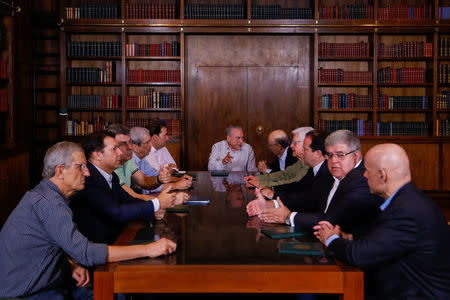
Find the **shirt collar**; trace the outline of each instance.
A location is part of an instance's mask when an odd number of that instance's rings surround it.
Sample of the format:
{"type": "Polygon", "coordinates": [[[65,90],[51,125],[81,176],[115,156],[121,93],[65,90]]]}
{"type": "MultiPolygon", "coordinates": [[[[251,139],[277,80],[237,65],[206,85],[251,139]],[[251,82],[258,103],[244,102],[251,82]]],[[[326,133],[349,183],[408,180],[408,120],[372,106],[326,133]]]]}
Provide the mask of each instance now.
{"type": "Polygon", "coordinates": [[[52,190],[56,192],[68,203],[70,202],[68,198],[66,198],[64,194],[62,192],[57,185],[47,178],[45,178],[41,181],[45,184],[52,190]]]}
{"type": "Polygon", "coordinates": [[[287,156],[288,149],[286,146],[284,153],[283,151],[283,155],[280,157],[279,158],[280,160],[285,161],[287,156]]]}
{"type": "Polygon", "coordinates": [[[113,178],[112,174],[110,174],[106,172],[102,169],[98,167],[94,164],[93,165],[100,173],[105,179],[111,188],[112,184],[112,176],[113,178]]]}
{"type": "Polygon", "coordinates": [[[326,161],[324,159],[323,161],[319,163],[315,166],[314,165],[313,170],[314,176],[316,176],[323,163],[326,161]]]}
{"type": "Polygon", "coordinates": [[[390,204],[393,198],[396,194],[405,184],[403,185],[396,190],[391,196],[384,201],[382,205],[379,206],[381,207],[379,207],[381,211],[384,211],[390,204]]]}
{"type": "Polygon", "coordinates": [[[141,159],[133,152],[132,156],[134,161],[137,163],[135,164],[139,164],[142,159],[141,159]]]}

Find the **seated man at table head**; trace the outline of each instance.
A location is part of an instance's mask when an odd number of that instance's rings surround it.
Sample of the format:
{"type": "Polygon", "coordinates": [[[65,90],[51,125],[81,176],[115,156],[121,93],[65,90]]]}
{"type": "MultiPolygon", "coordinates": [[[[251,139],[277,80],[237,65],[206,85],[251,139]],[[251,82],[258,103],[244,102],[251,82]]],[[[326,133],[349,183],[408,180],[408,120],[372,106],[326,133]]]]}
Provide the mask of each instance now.
{"type": "Polygon", "coordinates": [[[161,209],[173,206],[176,200],[174,193],[168,193],[169,189],[162,192],[158,197],[149,201],[145,201],[131,196],[121,187],[120,182],[115,171],[120,164],[122,152],[113,134],[107,131],[93,133],[85,137],[82,143],[83,150],[89,162],[87,166],[91,175],[86,178],[85,189],[72,196],[73,200],[71,205],[74,212],[74,220],[77,224],[80,231],[92,241],[97,242],[111,243],[115,241],[128,222],[135,220],[151,219],[161,209]]]}
{"type": "Polygon", "coordinates": [[[255,160],[254,152],[251,146],[243,141],[244,139],[244,134],[241,127],[232,125],[226,129],[226,139],[216,143],[213,146],[209,157],[208,170],[246,171],[257,171],[255,160]]]}
{"type": "Polygon", "coordinates": [[[317,237],[328,247],[327,252],[341,260],[364,269],[365,273],[365,292],[368,299],[450,299],[450,242],[448,225],[440,210],[434,202],[417,189],[411,181],[409,162],[406,152],[399,146],[395,144],[381,144],[373,147],[366,154],[366,170],[364,174],[367,178],[371,193],[377,194],[386,200],[379,206],[380,212],[368,233],[356,240],[349,240],[338,237],[341,233],[339,223],[333,226],[327,222],[321,222],[315,228],[317,237]]]}
{"type": "MultiPolygon", "coordinates": [[[[309,168],[307,174],[298,182],[289,184],[290,188],[280,191],[274,191],[270,189],[261,190],[261,194],[269,199],[276,199],[278,196],[286,207],[285,210],[276,209],[266,211],[266,218],[269,218],[270,213],[274,214],[273,218],[276,218],[279,223],[283,223],[289,215],[291,211],[312,212],[319,212],[325,206],[329,191],[334,183],[334,180],[329,170],[323,153],[326,153],[325,148],[325,140],[328,134],[325,132],[321,132],[313,130],[306,134],[303,144],[303,161],[309,168]]],[[[247,211],[250,216],[261,213],[264,208],[274,208],[278,206],[278,201],[262,201],[263,197],[259,197],[255,200],[250,202],[247,206],[247,211]]]]}
{"type": "Polygon", "coordinates": [[[290,145],[293,156],[299,159],[295,163],[289,166],[283,171],[273,172],[269,174],[265,173],[257,176],[246,176],[244,180],[248,183],[246,187],[252,186],[265,187],[279,187],[288,184],[300,181],[306,174],[308,167],[303,162],[303,142],[306,134],[315,128],[309,127],[301,127],[292,131],[293,139],[290,145]]]}
{"type": "Polygon", "coordinates": [[[295,163],[299,159],[293,155],[292,150],[289,146],[290,146],[290,142],[288,137],[286,133],[282,130],[275,130],[268,134],[268,142],[267,147],[276,157],[275,161],[268,165],[266,161],[259,161],[257,165],[258,169],[261,173],[270,173],[280,171],[284,171],[286,167],[287,167],[295,163]]]}
{"type": "MultiPolygon", "coordinates": [[[[320,201],[322,206],[317,212],[294,212],[286,211],[287,209],[281,201],[277,199],[281,209],[288,213],[284,223],[309,231],[321,220],[326,220],[334,224],[340,224],[344,229],[347,232],[357,235],[364,233],[378,212],[378,205],[382,200],[380,197],[370,194],[369,187],[367,183],[367,179],[363,176],[365,170],[361,152],[359,139],[355,133],[347,130],[339,130],[330,134],[325,141],[327,163],[330,173],[334,176],[334,181],[326,197],[326,201],[320,201]]],[[[273,218],[273,212],[267,211],[260,212],[260,217],[263,221],[270,222],[280,222],[279,218],[273,218]]]]}
{"type": "MultiPolygon", "coordinates": [[[[133,159],[133,151],[131,138],[129,129],[120,124],[115,123],[108,126],[108,131],[112,132],[115,136],[115,139],[119,144],[120,149],[122,150],[120,166],[114,171],[119,177],[121,186],[132,196],[144,200],[152,199],[153,197],[145,194],[135,193],[131,186],[134,185],[151,190],[159,187],[162,183],[166,184],[170,184],[173,189],[182,190],[189,188],[192,183],[192,179],[190,176],[186,175],[180,179],[171,177],[170,173],[165,167],[161,165],[158,172],[158,176],[148,176],[141,171],[139,169],[133,159]],[[175,182],[171,182],[173,178],[175,182]]],[[[163,189],[167,187],[167,185],[163,187],[163,189]]]]}
{"type": "Polygon", "coordinates": [[[82,266],[92,266],[105,263],[148,256],[153,257],[173,252],[176,248],[176,244],[164,238],[152,244],[124,247],[93,243],[80,233],[72,220],[72,213],[68,205],[70,201],[68,197],[83,189],[85,184],[85,177],[90,175],[82,148],[77,144],[69,142],[60,142],[49,148],[45,156],[41,182],[33,189],[25,194],[4,225],[0,233],[0,297],[33,297],[33,299],[60,299],[71,296],[75,299],[93,299],[92,290],[85,286],[90,282],[89,273],[82,266]],[[70,280],[70,274],[75,281],[70,280]]]}
{"type": "Polygon", "coordinates": [[[161,120],[157,119],[151,121],[149,127],[149,131],[151,139],[151,148],[149,154],[145,158],[152,167],[158,170],[162,166],[166,168],[170,171],[174,171],[177,167],[176,163],[167,148],[166,145],[169,139],[166,124],[161,120]]]}

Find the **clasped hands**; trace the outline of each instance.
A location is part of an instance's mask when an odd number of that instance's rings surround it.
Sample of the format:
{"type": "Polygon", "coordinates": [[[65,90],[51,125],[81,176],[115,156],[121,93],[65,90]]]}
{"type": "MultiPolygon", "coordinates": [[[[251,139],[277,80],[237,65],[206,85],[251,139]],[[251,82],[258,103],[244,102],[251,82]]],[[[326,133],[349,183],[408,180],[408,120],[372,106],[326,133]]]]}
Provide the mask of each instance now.
{"type": "Polygon", "coordinates": [[[285,223],[286,218],[292,213],[290,211],[283,203],[278,196],[276,200],[280,208],[275,208],[275,204],[270,199],[269,201],[265,200],[260,188],[256,188],[255,193],[257,198],[253,201],[249,202],[246,208],[249,216],[257,216],[261,220],[268,223],[285,223]]]}

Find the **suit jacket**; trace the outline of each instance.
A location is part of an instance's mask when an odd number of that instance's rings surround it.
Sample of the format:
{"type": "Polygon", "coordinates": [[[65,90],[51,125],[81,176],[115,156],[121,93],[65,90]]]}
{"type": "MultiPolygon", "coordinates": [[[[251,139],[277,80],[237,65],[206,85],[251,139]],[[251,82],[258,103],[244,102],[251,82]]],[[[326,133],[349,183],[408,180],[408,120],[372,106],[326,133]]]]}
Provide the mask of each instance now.
{"type": "Polygon", "coordinates": [[[323,213],[326,207],[326,200],[320,203],[321,207],[317,208],[319,212],[313,213],[298,213],[294,219],[295,226],[305,230],[312,230],[312,227],[322,220],[326,220],[334,225],[338,224],[344,232],[351,233],[356,237],[367,231],[371,223],[379,211],[379,206],[383,203],[383,199],[370,193],[369,187],[366,179],[363,175],[365,171],[363,160],[358,167],[353,169],[341,180],[337,189],[330,203],[326,213],[323,213]]]}
{"type": "Polygon", "coordinates": [[[288,207],[290,211],[296,211],[301,213],[308,212],[320,212],[321,207],[325,207],[328,195],[334,183],[334,179],[329,170],[326,159],[322,164],[315,176],[314,175],[313,168],[310,168],[305,176],[298,182],[286,186],[290,186],[282,191],[278,191],[275,188],[274,198],[280,197],[284,205],[288,207]]]}
{"type": "Polygon", "coordinates": [[[340,259],[364,269],[366,285],[366,294],[377,299],[450,299],[450,240],[447,222],[437,206],[410,182],[401,187],[385,210],[378,215],[370,232],[359,240],[349,241],[338,238],[331,242],[328,248],[329,253],[335,255],[340,259]]]}
{"type": "Polygon", "coordinates": [[[112,178],[112,190],[109,186],[106,180],[99,172],[94,165],[88,162],[88,168],[91,176],[86,177],[85,185],[85,189],[72,196],[71,207],[73,211],[73,220],[78,226],[80,232],[86,236],[89,240],[94,242],[111,244],[115,241],[122,231],[127,223],[134,220],[152,218],[154,215],[154,207],[152,201],[145,201],[131,197],[120,185],[118,176],[113,171],[112,178]]]}
{"type": "MultiPolygon", "coordinates": [[[[298,158],[294,156],[293,157],[292,150],[288,145],[287,149],[287,153],[285,163],[285,168],[293,164],[298,161],[298,158]]],[[[281,171],[279,160],[280,159],[276,156],[274,161],[268,166],[271,171],[270,173],[274,172],[281,171]]]]}

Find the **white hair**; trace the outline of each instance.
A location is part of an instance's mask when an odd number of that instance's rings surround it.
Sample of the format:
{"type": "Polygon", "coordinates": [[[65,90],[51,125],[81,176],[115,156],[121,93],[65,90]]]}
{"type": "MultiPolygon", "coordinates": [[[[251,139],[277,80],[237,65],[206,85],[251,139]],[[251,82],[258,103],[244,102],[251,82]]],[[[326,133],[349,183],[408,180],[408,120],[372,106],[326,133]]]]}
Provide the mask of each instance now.
{"type": "Polygon", "coordinates": [[[300,135],[300,140],[304,140],[307,133],[316,129],[312,128],[313,127],[300,127],[295,129],[292,132],[293,135],[298,134],[300,135]]]}
{"type": "Polygon", "coordinates": [[[50,147],[47,151],[44,158],[43,168],[42,175],[43,178],[52,178],[55,174],[55,170],[56,166],[61,165],[65,166],[65,168],[69,168],[73,162],[73,158],[72,153],[77,152],[84,152],[80,145],[75,143],[66,141],[62,141],[50,147]]]}

